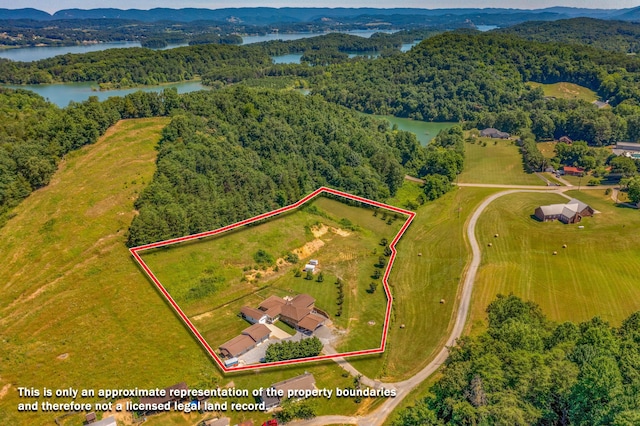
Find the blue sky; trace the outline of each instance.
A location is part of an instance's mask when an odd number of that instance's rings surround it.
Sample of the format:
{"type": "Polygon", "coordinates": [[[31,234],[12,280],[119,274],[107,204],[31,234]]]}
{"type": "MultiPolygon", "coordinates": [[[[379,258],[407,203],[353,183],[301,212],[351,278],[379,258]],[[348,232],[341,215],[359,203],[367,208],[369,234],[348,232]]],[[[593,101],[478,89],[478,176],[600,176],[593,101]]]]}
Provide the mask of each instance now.
{"type": "Polygon", "coordinates": [[[187,0],[183,1],[167,0],[60,0],[53,1],[49,0],[0,0],[0,8],[8,8],[13,9],[27,7],[31,7],[52,13],[60,9],[75,8],[87,9],[105,7],[127,9],[131,8],[142,9],[148,9],[156,7],[168,7],[172,8],[191,7],[211,8],[268,6],[273,7],[375,7],[384,8],[401,7],[434,8],[449,7],[453,8],[464,7],[498,7],[527,9],[536,8],[541,8],[559,5],[564,6],[609,9],[619,9],[640,6],[640,0],[604,0],[598,1],[568,0],[449,0],[445,3],[440,0],[405,0],[401,2],[385,0],[358,0],[354,1],[332,0],[245,0],[226,1],[206,0],[187,0]]]}

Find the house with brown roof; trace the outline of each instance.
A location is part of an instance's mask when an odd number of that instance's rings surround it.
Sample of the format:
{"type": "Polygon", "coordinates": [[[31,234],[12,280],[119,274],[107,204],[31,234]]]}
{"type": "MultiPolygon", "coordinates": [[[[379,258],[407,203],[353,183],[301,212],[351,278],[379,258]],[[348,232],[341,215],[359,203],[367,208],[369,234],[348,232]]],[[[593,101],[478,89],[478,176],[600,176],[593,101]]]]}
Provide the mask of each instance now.
{"type": "Polygon", "coordinates": [[[251,337],[257,345],[263,342],[269,338],[271,331],[266,325],[262,324],[255,324],[242,331],[242,335],[245,335],[251,337]]]}
{"type": "Polygon", "coordinates": [[[311,313],[302,318],[298,323],[298,328],[303,332],[308,334],[312,333],[319,327],[324,324],[327,319],[323,316],[316,313],[311,313]]]}
{"type": "Polygon", "coordinates": [[[230,358],[237,357],[247,352],[255,347],[256,345],[255,341],[249,336],[244,334],[241,334],[228,341],[220,346],[219,347],[221,354],[225,357],[230,358]]]}
{"type": "Polygon", "coordinates": [[[315,299],[309,295],[305,294],[300,294],[282,306],[280,318],[282,321],[295,328],[297,328],[300,321],[308,315],[312,313],[314,307],[315,299]]]}
{"type": "Polygon", "coordinates": [[[235,358],[249,351],[268,339],[270,335],[271,331],[265,324],[254,324],[242,331],[240,335],[233,338],[219,347],[220,353],[227,358],[235,358]]]}
{"type": "Polygon", "coordinates": [[[593,216],[594,212],[593,208],[582,202],[576,199],[571,199],[567,204],[555,204],[537,207],[535,211],[535,216],[540,220],[544,222],[558,220],[566,224],[580,222],[583,217],[593,216]]]}
{"type": "Polygon", "coordinates": [[[258,308],[259,310],[264,312],[267,317],[267,322],[272,323],[277,321],[281,313],[282,306],[286,305],[286,301],[280,297],[272,295],[261,303],[258,308]]]}
{"type": "Polygon", "coordinates": [[[265,312],[258,309],[253,308],[245,306],[243,306],[240,311],[242,317],[248,321],[253,324],[257,323],[264,324],[268,323],[268,317],[265,312]]]}

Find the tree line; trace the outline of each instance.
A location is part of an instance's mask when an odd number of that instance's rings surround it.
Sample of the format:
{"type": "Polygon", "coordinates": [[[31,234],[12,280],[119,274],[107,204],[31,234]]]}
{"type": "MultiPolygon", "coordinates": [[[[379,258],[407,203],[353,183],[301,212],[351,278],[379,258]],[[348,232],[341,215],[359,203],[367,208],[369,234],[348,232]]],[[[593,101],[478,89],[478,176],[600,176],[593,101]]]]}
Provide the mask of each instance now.
{"type": "Polygon", "coordinates": [[[93,143],[113,124],[119,119],[165,115],[176,103],[178,96],[175,90],[167,90],[162,93],[147,93],[139,92],[123,98],[111,98],[103,103],[94,97],[83,103],[73,103],[62,110],[30,91],[5,89],[0,88],[0,169],[0,223],[6,220],[7,212],[33,191],[48,184],[61,158],[66,154],[85,145],[93,143]]]}
{"type": "Polygon", "coordinates": [[[194,92],[180,97],[180,110],[164,130],[158,149],[157,170],[153,180],[136,201],[135,206],[140,213],[131,223],[128,244],[133,246],[218,228],[294,202],[321,186],[329,186],[372,199],[383,200],[394,194],[402,183],[405,173],[414,173],[424,167],[425,153],[413,134],[390,129],[387,121],[375,120],[329,103],[317,96],[304,96],[295,92],[251,89],[243,86],[236,86],[215,92],[194,92]]]}
{"type": "Polygon", "coordinates": [[[597,317],[579,324],[568,322],[558,324],[548,320],[537,305],[511,295],[498,297],[487,309],[489,326],[485,332],[477,336],[463,336],[451,351],[444,365],[442,376],[430,389],[430,395],[401,412],[393,424],[398,426],[429,425],[602,425],[628,426],[640,424],[640,378],[637,373],[640,366],[640,312],[632,314],[617,328],[597,317]]]}

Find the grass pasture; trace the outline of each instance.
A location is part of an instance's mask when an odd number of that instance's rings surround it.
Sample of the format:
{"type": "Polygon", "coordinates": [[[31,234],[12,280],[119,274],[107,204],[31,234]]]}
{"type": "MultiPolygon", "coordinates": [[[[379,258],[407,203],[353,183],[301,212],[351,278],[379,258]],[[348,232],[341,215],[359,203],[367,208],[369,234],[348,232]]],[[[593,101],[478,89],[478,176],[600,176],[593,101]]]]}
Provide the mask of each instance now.
{"type": "MultiPolygon", "coordinates": [[[[394,301],[386,350],[384,354],[349,360],[359,371],[369,377],[391,382],[407,379],[424,367],[433,357],[444,343],[451,325],[452,313],[456,304],[460,278],[468,260],[468,253],[463,231],[466,219],[481,200],[497,190],[488,188],[457,188],[434,202],[429,202],[416,209],[416,217],[397,246],[398,252],[389,280],[394,301]],[[440,304],[440,299],[445,299],[445,304],[440,304]]],[[[413,201],[412,197],[418,192],[419,185],[406,181],[394,199],[402,202],[413,201]]]]}
{"type": "Polygon", "coordinates": [[[250,324],[238,316],[241,306],[257,307],[260,302],[272,295],[283,297],[306,293],[316,298],[316,307],[329,313],[334,326],[343,334],[336,347],[341,352],[377,348],[381,341],[386,305],[386,300],[381,279],[372,278],[378,258],[383,255],[383,247],[379,244],[382,238],[392,241],[406,218],[400,214],[390,225],[385,218],[391,218],[393,214],[380,210],[375,217],[372,209],[349,206],[339,201],[320,196],[297,210],[256,225],[247,226],[211,238],[141,253],[142,257],[160,281],[212,347],[216,348],[237,335],[250,324]],[[306,274],[297,277],[293,274],[311,259],[318,259],[324,282],[318,282],[316,273],[313,280],[305,280],[306,274]],[[189,296],[210,277],[215,277],[216,288],[209,293],[194,298],[189,296]],[[345,296],[340,317],[336,316],[338,291],[335,284],[339,276],[344,283],[345,296]],[[257,264],[256,255],[262,249],[272,261],[268,264],[257,264]],[[300,259],[296,265],[284,261],[288,253],[296,253],[300,259]],[[366,291],[372,281],[378,283],[378,290],[371,294],[366,291]]]}
{"type": "Polygon", "coordinates": [[[536,207],[541,204],[566,202],[566,198],[553,194],[524,193],[507,195],[494,201],[479,220],[476,234],[483,250],[483,261],[476,280],[472,302],[471,327],[482,330],[485,319],[484,309],[499,293],[506,294],[512,293],[527,300],[537,302],[551,319],[559,321],[582,321],[597,316],[616,324],[633,312],[640,309],[640,280],[637,273],[640,267],[640,240],[632,236],[640,224],[640,217],[635,210],[615,207],[603,190],[566,192],[602,212],[579,223],[585,228],[580,230],[577,224],[566,225],[556,221],[542,223],[531,217],[536,207]],[[486,247],[490,241],[493,247],[486,247]]]}
{"type": "MultiPolygon", "coordinates": [[[[346,387],[354,383],[335,362],[330,362],[223,376],[205,352],[136,264],[126,247],[126,231],[134,215],[133,202],[155,172],[156,143],[168,119],[121,120],[96,143],[66,156],[50,185],[33,193],[14,210],[15,214],[0,231],[0,251],[3,261],[0,276],[0,425],[30,425],[53,424],[56,413],[31,412],[17,413],[17,404],[36,400],[18,397],[17,387],[96,389],[162,388],[183,381],[196,388],[228,386],[251,390],[307,372],[314,373],[318,387],[346,387]]],[[[364,407],[348,397],[314,401],[318,414],[354,414],[364,407]]],[[[194,424],[200,419],[178,413],[149,417],[151,424],[173,425],[194,424]]],[[[264,413],[228,412],[233,424],[250,419],[260,425],[267,418],[264,413]]],[[[85,412],[60,420],[64,426],[82,426],[85,412]]],[[[96,402],[99,398],[77,398],[77,402],[96,402]]],[[[68,398],[52,398],[51,402],[69,402],[68,398]]]]}
{"type": "Polygon", "coordinates": [[[544,185],[544,181],[533,174],[526,173],[523,168],[522,157],[518,148],[513,141],[487,138],[476,138],[475,143],[465,143],[465,165],[464,170],[459,176],[459,183],[507,184],[518,185],[544,185]]]}
{"type": "Polygon", "coordinates": [[[588,102],[592,102],[598,99],[597,93],[585,87],[575,84],[566,82],[562,82],[551,84],[544,84],[533,82],[528,83],[532,88],[542,87],[545,96],[553,97],[561,99],[580,99],[588,102]]]}

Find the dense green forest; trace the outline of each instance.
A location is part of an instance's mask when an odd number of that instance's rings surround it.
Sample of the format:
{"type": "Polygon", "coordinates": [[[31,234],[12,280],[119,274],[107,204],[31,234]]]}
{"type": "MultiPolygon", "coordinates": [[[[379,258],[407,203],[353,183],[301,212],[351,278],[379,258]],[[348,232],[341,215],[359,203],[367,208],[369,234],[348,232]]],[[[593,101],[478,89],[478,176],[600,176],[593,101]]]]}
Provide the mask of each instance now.
{"type": "Polygon", "coordinates": [[[523,301],[514,296],[499,296],[487,309],[489,324],[488,331],[474,337],[464,336],[451,351],[445,364],[442,376],[432,388],[429,396],[402,412],[393,424],[398,426],[427,425],[600,425],[630,426],[640,424],[640,312],[633,314],[616,329],[598,317],[577,325],[569,322],[558,324],[549,321],[535,303],[523,301]]]}
{"type": "Polygon", "coordinates": [[[251,46],[237,46],[206,44],[159,51],[142,48],[113,49],[77,55],[68,54],[29,63],[16,62],[0,59],[0,83],[31,84],[62,82],[93,82],[102,83],[109,87],[127,87],[133,85],[151,85],[160,83],[189,80],[208,71],[218,68],[263,67],[272,64],[270,57],[258,48],[251,46]]]}
{"type": "Polygon", "coordinates": [[[139,92],[123,98],[113,98],[101,103],[94,97],[83,103],[74,103],[63,109],[58,108],[31,92],[19,90],[0,89],[0,225],[5,221],[8,211],[35,190],[48,184],[61,158],[69,152],[96,141],[99,136],[110,126],[120,119],[163,115],[171,108],[177,105],[178,94],[174,90],[168,90],[161,94],[139,92]]]}
{"type": "Polygon", "coordinates": [[[321,186],[326,185],[373,199],[384,199],[394,194],[402,182],[406,172],[415,173],[424,167],[426,154],[412,133],[390,130],[387,122],[375,120],[326,102],[320,97],[302,95],[296,92],[250,89],[242,85],[215,92],[197,92],[181,96],[181,109],[165,129],[159,147],[156,173],[152,182],[142,193],[135,206],[140,212],[130,227],[129,245],[133,246],[213,229],[292,203],[321,186]]]}
{"type": "Polygon", "coordinates": [[[330,67],[311,81],[315,92],[329,100],[368,113],[387,114],[429,121],[466,121],[470,127],[495,127],[511,133],[530,126],[539,139],[568,135],[572,138],[599,145],[627,138],[636,139],[635,120],[639,113],[640,89],[635,82],[639,76],[640,62],[637,58],[584,46],[531,42],[509,35],[451,32],[428,38],[406,54],[330,67]],[[545,98],[541,89],[532,89],[525,84],[529,81],[548,83],[567,81],[593,89],[614,108],[599,109],[587,102],[545,98]],[[627,128],[627,119],[633,116],[634,127],[627,128]]]}
{"type": "Polygon", "coordinates": [[[532,21],[497,30],[496,32],[516,35],[529,40],[541,42],[558,42],[572,44],[583,44],[610,51],[628,53],[640,53],[640,24],[633,22],[629,22],[610,20],[602,20],[591,18],[573,18],[573,19],[553,21],[532,21]]]}

